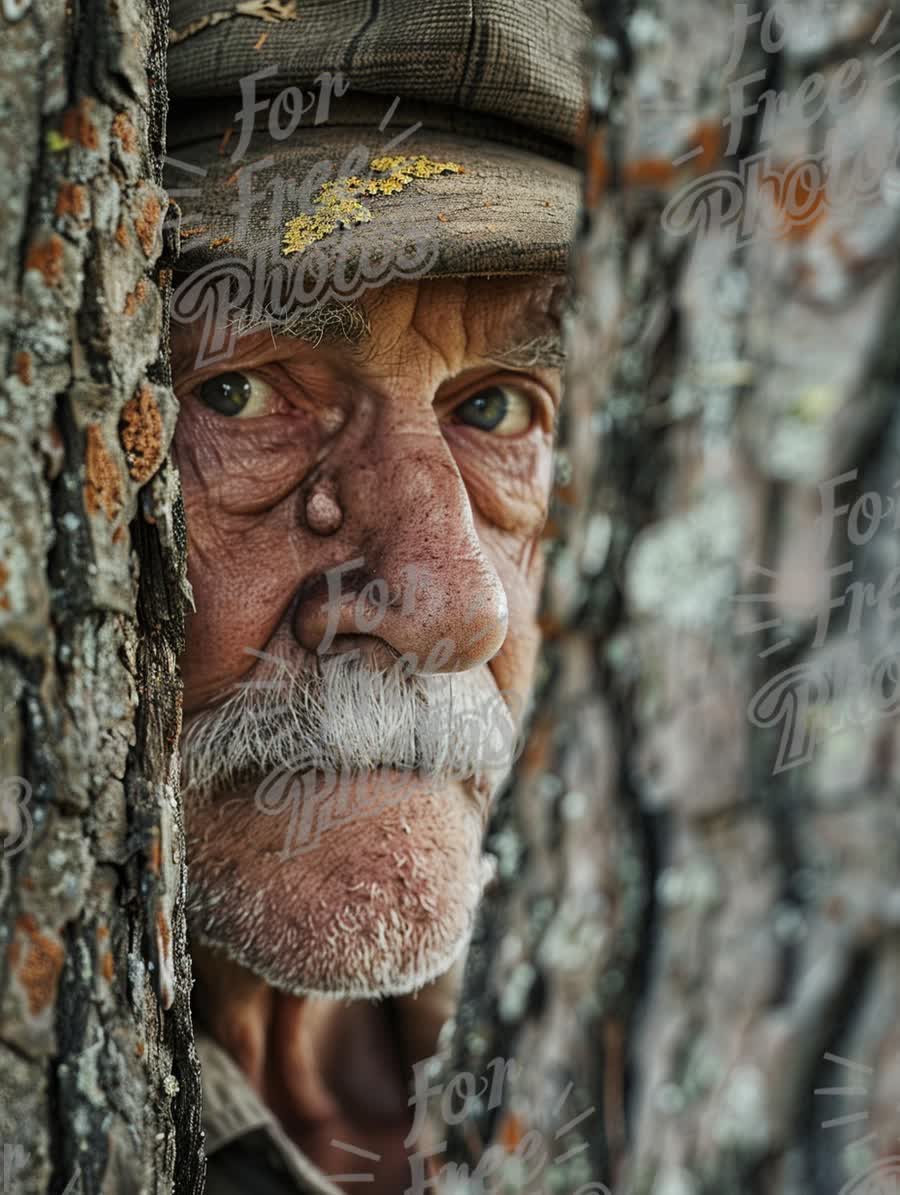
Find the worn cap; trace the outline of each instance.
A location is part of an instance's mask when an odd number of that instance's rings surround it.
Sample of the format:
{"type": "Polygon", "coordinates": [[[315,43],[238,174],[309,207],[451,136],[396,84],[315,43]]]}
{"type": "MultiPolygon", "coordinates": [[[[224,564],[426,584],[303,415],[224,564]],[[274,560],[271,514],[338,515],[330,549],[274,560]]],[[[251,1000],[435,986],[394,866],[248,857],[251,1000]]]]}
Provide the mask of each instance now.
{"type": "Polygon", "coordinates": [[[584,102],[582,61],[590,24],[577,0],[303,0],[172,0],[170,11],[169,89],[171,97],[165,182],[182,211],[180,270],[217,278],[226,262],[250,275],[259,264],[278,271],[295,304],[353,292],[399,277],[565,271],[580,200],[577,138],[584,102]]]}

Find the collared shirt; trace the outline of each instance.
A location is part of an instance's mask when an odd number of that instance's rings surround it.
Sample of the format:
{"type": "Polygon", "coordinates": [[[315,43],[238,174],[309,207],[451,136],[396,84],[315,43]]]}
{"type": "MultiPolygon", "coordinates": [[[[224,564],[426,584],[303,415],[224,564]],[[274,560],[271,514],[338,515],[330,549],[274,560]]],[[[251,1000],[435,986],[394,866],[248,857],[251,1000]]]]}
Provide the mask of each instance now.
{"type": "Polygon", "coordinates": [[[201,1067],[203,1108],[202,1113],[206,1140],[207,1168],[206,1195],[343,1195],[342,1191],[304,1155],[284,1131],[277,1119],[260,1099],[234,1061],[210,1036],[197,1029],[196,1045],[201,1067]]]}

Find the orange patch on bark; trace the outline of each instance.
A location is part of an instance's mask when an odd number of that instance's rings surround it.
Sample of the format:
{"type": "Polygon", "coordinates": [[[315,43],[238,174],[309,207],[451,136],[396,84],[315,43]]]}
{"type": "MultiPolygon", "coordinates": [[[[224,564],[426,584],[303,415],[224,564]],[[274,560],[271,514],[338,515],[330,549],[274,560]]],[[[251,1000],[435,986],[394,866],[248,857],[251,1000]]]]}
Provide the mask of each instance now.
{"type": "Polygon", "coordinates": [[[698,172],[706,172],[721,159],[722,145],[724,139],[722,126],[713,122],[702,122],[693,131],[691,141],[691,148],[699,146],[702,153],[690,161],[692,165],[698,172]]]}
{"type": "Polygon", "coordinates": [[[60,217],[70,215],[77,218],[82,216],[86,209],[86,191],[83,185],[71,182],[64,182],[61,186],[56,198],[55,214],[60,217]]]}
{"type": "Polygon", "coordinates": [[[145,201],[135,222],[135,229],[145,256],[150,257],[155,241],[161,213],[161,206],[159,200],[154,196],[150,196],[145,201]]]}
{"type": "Polygon", "coordinates": [[[55,998],[59,976],[61,972],[65,955],[62,945],[56,940],[41,932],[33,915],[27,914],[17,918],[16,930],[27,939],[27,947],[18,972],[18,979],[25,990],[31,1015],[36,1016],[51,1004],[55,998]]]}
{"type": "Polygon", "coordinates": [[[15,367],[17,375],[24,385],[31,385],[33,373],[32,368],[32,357],[30,353],[24,350],[17,352],[15,359],[15,367]]]}
{"type": "Polygon", "coordinates": [[[171,938],[171,930],[167,919],[161,910],[157,912],[156,919],[157,929],[163,949],[163,953],[167,956],[170,952],[171,938]]]}
{"type": "Polygon", "coordinates": [[[782,218],[781,235],[795,241],[806,239],[826,215],[826,185],[810,188],[801,167],[787,168],[780,187],[778,204],[782,218]]]}
{"type": "Polygon", "coordinates": [[[608,181],[608,166],[606,158],[606,137],[605,130],[600,129],[587,141],[585,158],[586,170],[586,203],[589,208],[596,207],[608,181]]]}
{"type": "Polygon", "coordinates": [[[124,315],[132,316],[143,301],[146,294],[146,283],[142,278],[138,283],[134,291],[126,296],[124,307],[124,315]]]}
{"type": "Polygon", "coordinates": [[[103,956],[101,962],[101,972],[104,979],[108,982],[112,981],[114,974],[114,965],[112,953],[108,951],[103,956]]]}
{"type": "Polygon", "coordinates": [[[57,286],[61,279],[63,271],[64,247],[61,237],[54,232],[47,236],[32,243],[26,257],[26,269],[35,269],[40,272],[48,286],[57,286]]]}
{"type": "Polygon", "coordinates": [[[127,228],[124,223],[120,222],[115,233],[115,239],[120,247],[127,248],[130,243],[130,239],[127,228]]]}
{"type": "MultiPolygon", "coordinates": [[[[689,140],[689,149],[699,148],[701,152],[680,167],[676,167],[666,158],[637,158],[625,163],[622,174],[624,186],[667,187],[688,171],[699,175],[707,171],[720,159],[723,139],[723,129],[713,122],[701,122],[692,130],[689,140]]],[[[609,166],[606,153],[607,145],[606,130],[602,128],[596,131],[586,144],[586,202],[589,207],[596,206],[609,181],[609,166]]]]}
{"type": "Polygon", "coordinates": [[[84,148],[97,149],[99,142],[97,129],[90,117],[92,101],[85,96],[76,107],[68,109],[64,114],[62,120],[62,133],[68,140],[76,142],[84,148]]]}
{"type": "Polygon", "coordinates": [[[513,1152],[520,1143],[525,1135],[526,1130],[521,1118],[514,1113],[510,1112],[505,1115],[498,1133],[498,1143],[508,1152],[513,1152]]]}
{"type": "Polygon", "coordinates": [[[117,114],[112,121],[112,133],[120,142],[124,151],[128,153],[135,153],[137,149],[137,138],[135,129],[127,113],[123,111],[117,114]]]}
{"type": "Polygon", "coordinates": [[[85,502],[88,512],[93,515],[103,509],[109,521],[113,521],[122,508],[121,479],[117,465],[107,450],[100,427],[93,423],[87,429],[85,464],[86,469],[85,502]]]}
{"type": "Polygon", "coordinates": [[[624,172],[624,181],[627,186],[664,186],[671,182],[676,176],[676,169],[668,159],[644,158],[626,164],[624,172]]]}
{"type": "Polygon", "coordinates": [[[163,423],[160,411],[151,389],[147,384],[143,384],[122,410],[119,426],[119,437],[126,456],[130,476],[137,482],[143,484],[156,472],[162,460],[163,450],[162,443],[163,423]]]}

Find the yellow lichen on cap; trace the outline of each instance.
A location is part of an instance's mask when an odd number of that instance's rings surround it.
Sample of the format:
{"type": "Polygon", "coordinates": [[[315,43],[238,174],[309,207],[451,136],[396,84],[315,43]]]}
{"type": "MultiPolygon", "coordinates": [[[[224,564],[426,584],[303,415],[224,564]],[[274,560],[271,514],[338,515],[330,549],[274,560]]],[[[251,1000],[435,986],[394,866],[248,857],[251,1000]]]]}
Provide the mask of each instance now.
{"type": "MultiPolygon", "coordinates": [[[[448,162],[437,162],[423,155],[419,155],[413,158],[402,156],[381,156],[371,160],[370,167],[379,173],[389,171],[392,177],[402,178],[406,181],[414,177],[425,178],[444,172],[460,173],[463,169],[458,163],[448,162]]],[[[377,186],[381,180],[372,180],[372,185],[377,186]]]]}
{"type": "Polygon", "coordinates": [[[371,212],[358,199],[346,194],[348,179],[323,184],[313,204],[320,209],[314,214],[297,216],[286,224],[283,247],[284,254],[300,252],[340,227],[347,227],[371,220],[371,212]],[[345,193],[341,193],[339,187],[345,187],[345,193]]]}
{"type": "Polygon", "coordinates": [[[425,156],[408,157],[402,156],[378,156],[370,161],[370,169],[387,177],[362,180],[357,175],[323,183],[312,203],[319,210],[311,215],[304,214],[287,221],[283,240],[283,251],[285,255],[302,251],[340,227],[348,228],[356,224],[372,221],[372,211],[356,197],[398,193],[415,178],[427,178],[444,173],[460,173],[464,169],[457,163],[436,161],[425,156]]]}

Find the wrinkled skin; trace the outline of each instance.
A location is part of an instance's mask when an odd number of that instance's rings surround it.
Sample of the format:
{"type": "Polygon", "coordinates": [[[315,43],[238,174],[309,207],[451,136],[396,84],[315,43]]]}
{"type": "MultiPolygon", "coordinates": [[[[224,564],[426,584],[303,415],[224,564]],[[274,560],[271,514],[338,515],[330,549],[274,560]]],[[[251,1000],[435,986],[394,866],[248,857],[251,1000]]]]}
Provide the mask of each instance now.
{"type": "MultiPolygon", "coordinates": [[[[175,386],[182,405],[176,436],[189,533],[189,576],[196,600],[183,661],[185,720],[218,700],[258,664],[252,653],[277,646],[302,668],[313,667],[328,624],[324,571],[361,556],[365,566],[347,575],[333,652],[361,647],[375,668],[404,653],[426,671],[487,669],[500,692],[526,695],[532,683],[538,645],[537,609],[542,573],[540,542],[551,487],[553,426],[560,396],[560,371],[550,367],[508,368],[488,361],[497,348],[549,331],[548,311],[559,294],[560,278],[514,277],[400,282],[363,297],[372,336],[362,352],[341,343],[312,345],[265,331],[242,337],[229,364],[196,370],[192,329],[172,328],[175,386]],[[393,603],[373,634],[359,632],[356,597],[369,580],[383,577],[392,594],[408,596],[411,564],[426,578],[409,601],[393,603]],[[235,370],[254,380],[252,400],[239,416],[223,414],[206,404],[198,391],[211,378],[235,370]],[[471,400],[496,386],[509,387],[510,413],[493,429],[473,421],[471,400]]],[[[481,840],[491,794],[459,780],[440,785],[423,779],[403,804],[325,833],[316,849],[284,862],[277,858],[285,827],[255,810],[251,794],[230,792],[198,813],[188,806],[189,887],[216,896],[215,909],[194,926],[200,1012],[312,1158],[332,1173],[348,1165],[326,1145],[333,1135],[386,1155],[374,1191],[402,1189],[404,1155],[394,1147],[406,1130],[405,1075],[385,1064],[384,1006],[368,1002],[346,1005],[320,998],[329,991],[372,995],[409,993],[447,971],[465,945],[482,887],[481,840]],[[347,1091],[347,1053],[360,1080],[357,1092],[347,1091]]]]}

